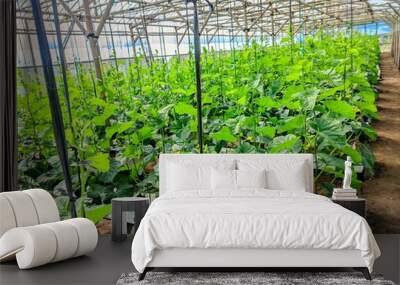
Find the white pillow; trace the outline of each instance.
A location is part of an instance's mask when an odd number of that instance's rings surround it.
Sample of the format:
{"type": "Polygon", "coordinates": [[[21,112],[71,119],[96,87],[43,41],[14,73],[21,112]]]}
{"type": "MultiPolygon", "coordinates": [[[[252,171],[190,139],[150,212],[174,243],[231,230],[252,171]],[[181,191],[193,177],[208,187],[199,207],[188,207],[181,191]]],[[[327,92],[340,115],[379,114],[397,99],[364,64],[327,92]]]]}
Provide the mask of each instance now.
{"type": "Polygon", "coordinates": [[[307,185],[306,168],[305,161],[284,160],[277,162],[273,163],[269,163],[266,161],[258,160],[253,161],[238,161],[238,170],[253,170],[266,169],[266,174],[267,188],[273,190],[303,191],[305,192],[308,184],[307,185]]]}
{"type": "Polygon", "coordinates": [[[198,189],[207,189],[209,186],[209,179],[206,178],[209,176],[209,168],[205,167],[193,166],[187,166],[182,164],[170,163],[168,165],[168,188],[172,191],[180,191],[198,189]]]}
{"type": "Polygon", "coordinates": [[[236,190],[236,170],[224,169],[220,169],[212,168],[211,171],[211,184],[212,184],[211,188],[214,190],[227,190],[229,191],[236,190]]]}
{"type": "Polygon", "coordinates": [[[263,170],[236,170],[236,175],[237,187],[238,189],[243,188],[267,188],[267,172],[264,168],[263,170]]]}
{"type": "Polygon", "coordinates": [[[166,166],[167,168],[167,191],[174,191],[197,190],[211,190],[211,168],[220,169],[229,169],[233,170],[236,166],[236,161],[219,161],[213,164],[208,165],[192,163],[184,163],[168,162],[166,166]]]}
{"type": "Polygon", "coordinates": [[[250,170],[248,171],[244,170],[240,170],[218,169],[212,168],[211,173],[212,189],[220,191],[221,190],[229,190],[227,191],[238,190],[244,188],[266,188],[267,184],[266,177],[266,170],[250,170]]]}

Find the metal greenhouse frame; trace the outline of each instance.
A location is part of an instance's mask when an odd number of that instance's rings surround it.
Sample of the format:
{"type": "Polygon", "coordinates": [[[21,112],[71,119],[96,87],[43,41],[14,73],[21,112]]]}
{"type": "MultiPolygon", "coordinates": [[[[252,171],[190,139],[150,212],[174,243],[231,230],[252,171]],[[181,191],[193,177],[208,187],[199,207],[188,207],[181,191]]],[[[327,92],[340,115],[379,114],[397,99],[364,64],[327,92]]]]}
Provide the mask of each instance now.
{"type": "MultiPolygon", "coordinates": [[[[329,32],[344,31],[351,34],[354,26],[364,25],[384,22],[392,28],[391,53],[398,68],[400,69],[400,0],[394,0],[213,0],[17,0],[17,33],[19,45],[25,45],[30,54],[21,54],[25,61],[19,64],[21,68],[32,68],[36,71],[43,68],[51,105],[55,136],[71,201],[74,200],[69,172],[64,130],[60,108],[55,87],[54,72],[52,66],[56,64],[54,59],[58,58],[63,75],[63,87],[70,121],[69,99],[67,81],[65,71],[75,58],[86,57],[84,61],[94,66],[96,80],[101,83],[103,79],[102,60],[111,60],[118,67],[117,59],[123,58],[129,61],[141,54],[148,65],[156,58],[160,57],[164,59],[174,55],[183,57],[194,47],[196,82],[196,93],[199,151],[203,152],[202,123],[201,69],[200,62],[201,46],[211,47],[221,51],[238,48],[254,40],[260,42],[275,45],[287,31],[293,37],[311,34],[321,28],[329,32]],[[107,58],[99,46],[99,41],[106,41],[109,53],[107,58]],[[116,42],[124,46],[125,56],[118,56],[116,42]],[[42,64],[37,62],[34,46],[39,46],[42,64]],[[153,48],[156,40],[159,49],[153,48]],[[56,46],[51,52],[49,45],[56,46]],[[168,44],[166,38],[170,39],[168,44]]],[[[72,216],[76,215],[76,211],[72,209],[72,216]]],[[[99,97],[106,96],[100,91],[99,97]]]]}

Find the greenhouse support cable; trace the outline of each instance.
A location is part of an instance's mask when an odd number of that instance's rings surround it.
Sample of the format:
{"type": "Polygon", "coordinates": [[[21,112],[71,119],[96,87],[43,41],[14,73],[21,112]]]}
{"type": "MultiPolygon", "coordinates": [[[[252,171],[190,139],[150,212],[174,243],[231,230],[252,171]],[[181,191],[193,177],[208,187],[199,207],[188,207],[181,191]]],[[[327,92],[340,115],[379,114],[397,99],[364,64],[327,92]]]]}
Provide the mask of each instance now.
{"type": "MultiPolygon", "coordinates": [[[[89,68],[89,72],[93,87],[94,95],[96,98],[97,96],[97,89],[96,82],[94,78],[93,73],[91,68],[89,68]]],[[[85,41],[85,43],[87,54],[88,60],[90,60],[90,55],[87,41],[85,41]]]]}
{"type": "MultiPolygon", "coordinates": [[[[73,125],[70,97],[69,92],[67,76],[66,70],[67,68],[64,49],[61,35],[60,24],[58,13],[57,4],[56,0],[52,0],[52,7],[54,18],[54,23],[56,31],[56,36],[59,55],[60,64],[62,76],[64,92],[64,95],[66,103],[68,117],[71,131],[72,135],[72,141],[73,145],[76,145],[76,136],[75,129],[73,125]]],[[[79,164],[79,160],[78,151],[76,147],[72,147],[75,159],[77,163],[77,172],[78,176],[79,184],[81,184],[81,176],[79,164]]]]}
{"type": "Polygon", "coordinates": [[[57,87],[51,60],[51,54],[49,48],[42,12],[39,0],[31,0],[32,7],[32,11],[37,32],[39,46],[40,48],[40,56],[41,56],[48,94],[51,113],[52,114],[53,128],[56,144],[64,176],[64,179],[68,194],[70,203],[70,210],[72,218],[77,216],[75,205],[75,199],[72,186],[72,182],[69,169],[68,156],[63,122],[62,113],[57,92],[57,87]]]}
{"type": "MultiPolygon", "coordinates": [[[[237,71],[236,56],[236,52],[235,43],[236,39],[237,38],[233,37],[233,52],[234,68],[235,83],[236,85],[237,77],[237,71]]],[[[233,26],[233,20],[231,16],[231,32],[233,36],[234,27],[233,26]]],[[[230,1],[230,8],[232,11],[231,3],[230,1]]],[[[222,88],[222,81],[221,83],[221,90],[222,88]]]]}
{"type": "MultiPolygon", "coordinates": [[[[220,50],[217,50],[218,64],[217,63],[218,69],[218,73],[220,74],[219,79],[219,95],[222,97],[223,84],[222,83],[221,64],[221,57],[220,50]]],[[[219,13],[217,8],[216,11],[216,20],[217,26],[218,42],[219,40],[219,13]]],[[[236,68],[236,66],[234,67],[236,68]]],[[[236,69],[235,70],[236,73],[236,69]]],[[[236,77],[235,78],[236,80],[236,77]]]]}
{"type": "Polygon", "coordinates": [[[113,32],[111,26],[111,24],[110,19],[108,22],[109,28],[111,35],[111,45],[112,43],[113,56],[116,70],[119,71],[119,69],[117,57],[115,46],[114,38],[113,36],[113,32]]]}
{"type": "Polygon", "coordinates": [[[195,60],[196,82],[196,91],[197,113],[197,121],[198,141],[199,149],[200,153],[203,153],[203,135],[202,112],[202,102],[201,79],[201,50],[200,41],[199,26],[197,6],[197,0],[190,0],[193,5],[193,18],[194,42],[195,60]]]}
{"type": "MultiPolygon", "coordinates": [[[[128,55],[128,69],[129,67],[132,63],[131,58],[132,60],[131,52],[130,54],[129,42],[129,38],[127,33],[125,33],[125,43],[128,55]]],[[[122,15],[123,21],[125,24],[125,14],[122,15]]],[[[120,37],[120,42],[122,47],[122,42],[120,37]]]]}
{"type": "Polygon", "coordinates": [[[188,10],[188,1],[185,1],[185,5],[186,5],[185,9],[186,15],[186,23],[187,27],[188,43],[189,45],[188,50],[188,54],[191,54],[191,43],[190,32],[190,28],[189,28],[190,26],[188,10]]]}

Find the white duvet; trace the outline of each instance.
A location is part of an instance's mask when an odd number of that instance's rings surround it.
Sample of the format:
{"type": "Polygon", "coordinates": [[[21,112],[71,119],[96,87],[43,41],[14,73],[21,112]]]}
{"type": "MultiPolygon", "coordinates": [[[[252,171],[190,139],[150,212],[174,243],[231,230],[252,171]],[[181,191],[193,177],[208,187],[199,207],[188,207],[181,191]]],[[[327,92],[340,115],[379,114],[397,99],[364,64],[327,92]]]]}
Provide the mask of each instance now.
{"type": "Polygon", "coordinates": [[[175,248],[270,248],[277,249],[281,248],[298,249],[359,249],[367,267],[372,271],[374,260],[380,255],[380,251],[373,236],[369,226],[364,218],[332,202],[328,198],[318,195],[304,192],[249,189],[231,192],[209,193],[199,193],[195,191],[187,191],[167,193],[153,202],[142,221],[134,238],[132,246],[132,261],[137,270],[141,273],[152,258],[155,249],[175,248]]]}

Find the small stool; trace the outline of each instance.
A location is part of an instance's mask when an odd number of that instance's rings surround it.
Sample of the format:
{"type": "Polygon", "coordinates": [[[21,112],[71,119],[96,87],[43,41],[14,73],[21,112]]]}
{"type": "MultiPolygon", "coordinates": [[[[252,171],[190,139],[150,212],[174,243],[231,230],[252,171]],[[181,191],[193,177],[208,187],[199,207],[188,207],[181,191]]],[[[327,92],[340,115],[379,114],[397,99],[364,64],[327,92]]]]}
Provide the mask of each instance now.
{"type": "Polygon", "coordinates": [[[128,234],[127,219],[127,212],[134,212],[134,221],[135,233],[137,229],[149,206],[150,202],[149,198],[137,197],[123,197],[119,198],[112,198],[112,241],[122,241],[126,239],[128,234]]]}

